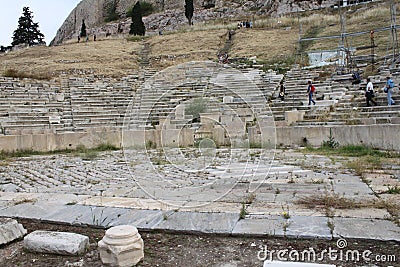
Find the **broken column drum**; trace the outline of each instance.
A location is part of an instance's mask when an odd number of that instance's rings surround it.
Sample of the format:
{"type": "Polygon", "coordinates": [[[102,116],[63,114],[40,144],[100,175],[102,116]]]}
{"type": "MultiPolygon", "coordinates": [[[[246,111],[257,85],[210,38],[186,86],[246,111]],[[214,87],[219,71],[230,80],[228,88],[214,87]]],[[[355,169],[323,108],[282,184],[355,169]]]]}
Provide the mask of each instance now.
{"type": "Polygon", "coordinates": [[[139,261],[143,259],[144,255],[143,248],[144,250],[144,244],[142,239],[136,227],[129,225],[122,225],[113,227],[107,230],[104,237],[98,244],[98,248],[100,255],[101,260],[105,265],[122,267],[136,265],[139,261]]]}

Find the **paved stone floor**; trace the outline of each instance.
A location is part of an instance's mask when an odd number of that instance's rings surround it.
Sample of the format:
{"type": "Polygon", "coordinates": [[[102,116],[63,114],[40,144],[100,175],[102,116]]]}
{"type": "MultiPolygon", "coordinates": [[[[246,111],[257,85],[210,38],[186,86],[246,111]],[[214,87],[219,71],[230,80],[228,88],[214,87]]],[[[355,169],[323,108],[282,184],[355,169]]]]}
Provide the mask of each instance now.
{"type": "Polygon", "coordinates": [[[300,150],[222,149],[203,151],[194,149],[133,150],[104,152],[93,155],[88,154],[33,156],[2,161],[0,165],[0,216],[35,218],[49,221],[106,226],[130,223],[139,228],[253,235],[270,235],[308,238],[312,237],[327,238],[361,238],[400,241],[399,212],[400,194],[394,192],[388,193],[388,189],[400,187],[399,162],[383,163],[384,170],[377,169],[363,173],[362,178],[347,168],[347,163],[357,159],[304,153],[300,150]]]}

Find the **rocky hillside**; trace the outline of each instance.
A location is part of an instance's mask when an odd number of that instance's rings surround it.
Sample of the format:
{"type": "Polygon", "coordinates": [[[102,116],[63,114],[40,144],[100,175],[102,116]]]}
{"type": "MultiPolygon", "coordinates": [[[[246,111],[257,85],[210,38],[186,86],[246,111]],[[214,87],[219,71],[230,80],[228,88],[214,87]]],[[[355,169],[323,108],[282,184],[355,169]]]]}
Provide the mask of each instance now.
{"type": "MultiPolygon", "coordinates": [[[[126,11],[135,4],[137,0],[82,0],[70,14],[58,31],[51,44],[55,45],[77,37],[84,19],[90,35],[91,34],[103,35],[110,34],[117,34],[119,29],[126,33],[129,28],[130,18],[126,18],[126,11]],[[107,6],[111,3],[115,3],[116,7],[116,11],[121,17],[120,21],[109,23],[105,23],[106,12],[107,6]]],[[[253,15],[266,15],[279,16],[287,13],[324,7],[328,7],[334,4],[335,0],[255,0],[251,1],[235,0],[194,0],[195,8],[194,23],[199,23],[210,20],[219,19],[226,19],[230,20],[243,19],[251,19],[253,15]]],[[[178,28],[187,23],[184,13],[184,1],[168,0],[146,0],[146,2],[152,3],[158,13],[150,15],[144,19],[146,26],[147,32],[162,30],[173,30],[178,28]]]]}

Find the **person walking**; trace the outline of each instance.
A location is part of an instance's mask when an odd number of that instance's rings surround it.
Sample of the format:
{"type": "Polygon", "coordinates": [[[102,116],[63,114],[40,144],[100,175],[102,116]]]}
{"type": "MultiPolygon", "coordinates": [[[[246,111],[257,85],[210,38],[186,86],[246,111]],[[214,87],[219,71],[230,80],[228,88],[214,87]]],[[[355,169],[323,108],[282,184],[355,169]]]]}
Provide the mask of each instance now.
{"type": "Polygon", "coordinates": [[[307,92],[309,101],[308,104],[309,106],[311,103],[312,102],[315,106],[315,101],[313,99],[313,95],[315,91],[315,89],[314,85],[313,85],[311,80],[308,80],[308,87],[307,92]]]}
{"type": "Polygon", "coordinates": [[[384,90],[384,92],[387,93],[388,106],[395,104],[394,100],[392,98],[392,94],[394,86],[394,82],[393,81],[390,77],[386,77],[387,81],[384,90]]]}
{"type": "Polygon", "coordinates": [[[373,100],[374,95],[373,84],[370,79],[371,78],[367,78],[367,83],[365,95],[366,97],[366,102],[367,106],[370,106],[370,102],[371,102],[376,106],[377,106],[377,102],[373,100]]]}
{"type": "Polygon", "coordinates": [[[279,99],[280,97],[281,101],[284,101],[285,93],[286,95],[285,89],[286,89],[283,83],[283,80],[280,81],[279,90],[279,99]]]}

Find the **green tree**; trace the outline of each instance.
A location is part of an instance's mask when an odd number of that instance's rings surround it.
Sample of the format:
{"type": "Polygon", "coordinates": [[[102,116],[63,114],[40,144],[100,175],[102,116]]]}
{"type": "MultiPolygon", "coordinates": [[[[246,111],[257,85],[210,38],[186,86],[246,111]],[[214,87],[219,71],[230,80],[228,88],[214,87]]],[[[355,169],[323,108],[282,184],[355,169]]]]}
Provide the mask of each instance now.
{"type": "Polygon", "coordinates": [[[29,9],[29,7],[23,7],[23,15],[19,18],[18,23],[18,28],[14,31],[13,35],[13,39],[12,46],[25,43],[31,46],[32,45],[43,44],[44,35],[39,31],[39,27],[38,23],[34,23],[32,13],[29,9]]]}
{"type": "Polygon", "coordinates": [[[130,30],[129,34],[145,36],[145,26],[142,19],[142,12],[140,2],[137,2],[133,8],[132,10],[132,14],[131,19],[132,17],[132,22],[130,26],[130,30]]]}
{"type": "Polygon", "coordinates": [[[82,19],[81,31],[80,32],[80,37],[86,37],[87,35],[86,27],[84,19],[82,19]]]}
{"type": "Polygon", "coordinates": [[[192,21],[194,11],[193,0],[185,0],[185,15],[188,20],[190,26],[191,25],[193,24],[192,21]]]}
{"type": "MultiPolygon", "coordinates": [[[[152,3],[151,3],[144,1],[139,1],[140,3],[140,7],[142,12],[142,16],[147,16],[155,12],[156,10],[152,3]]],[[[127,17],[132,17],[133,10],[134,6],[130,7],[127,12],[127,17]]]]}
{"type": "Polygon", "coordinates": [[[185,107],[185,113],[188,115],[192,115],[193,117],[193,122],[200,122],[200,113],[204,113],[207,109],[208,103],[207,99],[201,98],[195,98],[190,102],[188,106],[185,107]]]}
{"type": "Polygon", "coordinates": [[[118,20],[119,18],[120,20],[120,16],[117,11],[117,7],[119,3],[119,0],[113,0],[110,2],[105,2],[105,14],[106,12],[105,22],[109,22],[118,20]]]}

